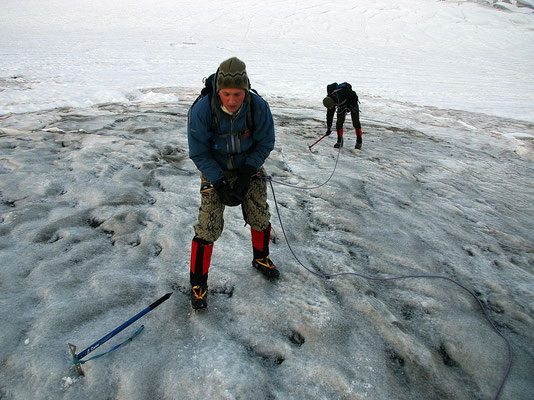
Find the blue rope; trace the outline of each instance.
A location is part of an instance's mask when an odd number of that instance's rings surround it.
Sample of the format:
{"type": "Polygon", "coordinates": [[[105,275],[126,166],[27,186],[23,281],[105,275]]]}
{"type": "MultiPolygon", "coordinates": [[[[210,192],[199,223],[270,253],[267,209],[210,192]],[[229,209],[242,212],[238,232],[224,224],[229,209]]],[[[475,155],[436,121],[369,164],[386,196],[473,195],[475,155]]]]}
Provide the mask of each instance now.
{"type": "Polygon", "coordinates": [[[89,361],[94,360],[112,352],[113,351],[117,349],[123,345],[128,343],[130,342],[142,332],[144,328],[144,325],[141,325],[135,333],[126,340],[115,346],[108,351],[98,355],[92,357],[86,360],[79,360],[75,357],[73,357],[73,364],[84,364],[89,361]]]}

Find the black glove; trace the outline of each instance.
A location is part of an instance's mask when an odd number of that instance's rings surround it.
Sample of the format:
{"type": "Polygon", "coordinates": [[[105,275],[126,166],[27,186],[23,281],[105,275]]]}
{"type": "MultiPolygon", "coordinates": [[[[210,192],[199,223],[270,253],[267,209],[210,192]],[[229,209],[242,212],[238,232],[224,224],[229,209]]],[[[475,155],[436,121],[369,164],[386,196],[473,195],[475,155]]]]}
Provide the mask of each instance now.
{"type": "Polygon", "coordinates": [[[236,206],[242,203],[242,199],[235,194],[233,189],[225,178],[222,178],[213,184],[214,188],[218,194],[222,203],[228,206],[236,206]]]}
{"type": "Polygon", "coordinates": [[[325,134],[325,136],[329,136],[332,132],[330,127],[328,128],[327,129],[327,130],[325,134]]]}
{"type": "Polygon", "coordinates": [[[241,203],[243,201],[249,189],[252,176],[256,174],[257,170],[253,167],[247,164],[245,164],[239,168],[238,171],[237,179],[234,185],[234,191],[235,195],[241,199],[241,203]]]}

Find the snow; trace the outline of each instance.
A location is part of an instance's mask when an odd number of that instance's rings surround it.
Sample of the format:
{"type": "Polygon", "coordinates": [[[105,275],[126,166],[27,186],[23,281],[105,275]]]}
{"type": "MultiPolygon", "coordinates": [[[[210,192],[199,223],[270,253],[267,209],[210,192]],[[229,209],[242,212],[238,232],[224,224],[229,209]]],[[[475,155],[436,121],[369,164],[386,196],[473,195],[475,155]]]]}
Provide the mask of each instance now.
{"type": "Polygon", "coordinates": [[[149,399],[387,399],[490,399],[495,395],[508,363],[506,343],[492,329],[472,296],[448,280],[415,278],[383,282],[362,278],[436,274],[458,281],[478,296],[494,324],[512,344],[515,359],[499,399],[530,399],[534,390],[533,244],[534,240],[534,119],[533,115],[534,6],[531,1],[443,1],[419,0],[338,2],[304,1],[220,2],[150,1],[3,1],[0,17],[0,319],[0,399],[149,399]],[[190,245],[199,204],[199,174],[187,155],[186,112],[202,86],[201,78],[213,72],[222,60],[235,55],[245,60],[252,84],[272,106],[278,142],[265,167],[275,181],[269,197],[275,238],[270,251],[282,274],[278,283],[268,283],[250,267],[250,234],[237,207],[225,210],[225,230],[214,248],[208,313],[192,313],[188,298],[190,245]],[[363,150],[357,151],[349,117],[345,124],[345,146],[338,155],[332,135],[308,150],[325,130],[322,101],[327,83],[350,81],[362,100],[363,150]],[[66,343],[76,343],[79,352],[170,291],[171,298],[94,352],[98,354],[125,340],[143,323],[144,332],[119,350],[83,365],[85,377],[77,375],[66,343]],[[327,279],[309,273],[300,263],[314,272],[358,274],[327,279]],[[286,244],[274,197],[288,238],[297,260],[286,244]]]}
{"type": "Polygon", "coordinates": [[[386,1],[343,2],[335,5],[314,0],[305,3],[280,1],[260,2],[237,1],[225,6],[224,15],[216,2],[196,6],[184,1],[165,1],[109,2],[97,0],[88,5],[82,2],[28,0],[22,3],[6,0],[0,18],[3,33],[1,77],[6,90],[0,93],[0,113],[32,111],[66,106],[85,107],[106,102],[125,102],[145,99],[140,89],[175,86],[182,87],[199,87],[201,77],[213,71],[213,60],[235,55],[245,59],[256,86],[263,92],[291,98],[308,98],[316,104],[325,90],[315,82],[349,81],[354,83],[362,94],[445,108],[455,108],[532,121],[531,105],[534,99],[534,79],[531,72],[534,35],[531,29],[532,8],[513,6],[516,12],[507,13],[469,2],[402,0],[392,5],[386,1]]]}

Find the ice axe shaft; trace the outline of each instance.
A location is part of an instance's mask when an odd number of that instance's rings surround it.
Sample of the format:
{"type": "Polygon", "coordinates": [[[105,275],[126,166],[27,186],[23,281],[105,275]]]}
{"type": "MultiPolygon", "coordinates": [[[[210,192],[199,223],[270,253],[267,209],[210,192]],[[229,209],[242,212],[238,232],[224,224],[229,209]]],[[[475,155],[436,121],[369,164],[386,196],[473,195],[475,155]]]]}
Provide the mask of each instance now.
{"type": "Polygon", "coordinates": [[[311,148],[316,144],[326,137],[327,136],[329,135],[324,135],[316,141],[311,145],[308,146],[310,151],[311,151],[311,148]]]}

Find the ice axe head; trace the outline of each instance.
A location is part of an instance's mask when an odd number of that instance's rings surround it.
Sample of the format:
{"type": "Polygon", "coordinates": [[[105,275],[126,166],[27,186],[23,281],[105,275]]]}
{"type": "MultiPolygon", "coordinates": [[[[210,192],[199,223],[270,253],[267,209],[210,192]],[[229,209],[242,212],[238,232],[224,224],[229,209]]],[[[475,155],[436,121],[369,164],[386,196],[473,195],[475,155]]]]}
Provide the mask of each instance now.
{"type": "Polygon", "coordinates": [[[85,376],[84,371],[83,371],[76,355],[76,347],[74,344],[68,343],[69,349],[72,355],[73,363],[74,365],[76,370],[80,376],[85,376]]]}

